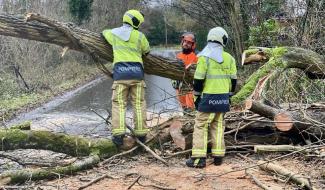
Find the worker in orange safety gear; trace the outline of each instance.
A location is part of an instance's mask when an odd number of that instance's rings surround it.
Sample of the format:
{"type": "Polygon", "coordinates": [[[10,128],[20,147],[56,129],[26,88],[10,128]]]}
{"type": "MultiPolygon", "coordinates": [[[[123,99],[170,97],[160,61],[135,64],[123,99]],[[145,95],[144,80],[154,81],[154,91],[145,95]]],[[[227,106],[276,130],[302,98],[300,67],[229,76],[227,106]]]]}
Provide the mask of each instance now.
{"type": "MultiPolygon", "coordinates": [[[[196,46],[196,42],[194,34],[190,32],[185,32],[181,37],[181,42],[182,52],[178,53],[176,57],[179,62],[184,68],[186,70],[187,70],[192,66],[196,64],[198,60],[198,58],[195,51],[196,46]]],[[[192,84],[187,83],[184,81],[177,80],[173,80],[172,82],[172,86],[176,89],[176,94],[179,102],[184,112],[187,113],[194,111],[195,107],[193,98],[193,94],[192,89],[193,89],[192,84]]]]}

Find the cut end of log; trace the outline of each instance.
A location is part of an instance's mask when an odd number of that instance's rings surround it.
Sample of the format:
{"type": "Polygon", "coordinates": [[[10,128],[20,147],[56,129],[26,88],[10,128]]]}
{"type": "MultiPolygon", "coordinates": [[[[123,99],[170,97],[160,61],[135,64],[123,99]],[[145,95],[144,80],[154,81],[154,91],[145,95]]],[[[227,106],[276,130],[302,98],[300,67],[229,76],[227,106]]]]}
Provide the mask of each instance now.
{"type": "Polygon", "coordinates": [[[283,113],[279,113],[274,117],[274,121],[277,123],[275,125],[277,129],[284,132],[287,131],[291,130],[293,127],[293,120],[291,116],[287,113],[281,112],[283,113]]]}
{"type": "Polygon", "coordinates": [[[182,148],[180,149],[185,150],[186,146],[186,140],[184,136],[182,134],[182,123],[179,121],[177,120],[175,121],[170,125],[169,130],[171,136],[173,140],[177,147],[182,148]]]}
{"type": "Polygon", "coordinates": [[[251,107],[252,109],[253,101],[254,100],[248,99],[250,100],[246,100],[245,103],[245,110],[249,110],[251,107]]]}
{"type": "Polygon", "coordinates": [[[242,55],[242,65],[255,64],[259,62],[267,60],[266,54],[265,53],[261,48],[257,53],[251,55],[250,54],[247,58],[246,55],[245,51],[242,55]]]}

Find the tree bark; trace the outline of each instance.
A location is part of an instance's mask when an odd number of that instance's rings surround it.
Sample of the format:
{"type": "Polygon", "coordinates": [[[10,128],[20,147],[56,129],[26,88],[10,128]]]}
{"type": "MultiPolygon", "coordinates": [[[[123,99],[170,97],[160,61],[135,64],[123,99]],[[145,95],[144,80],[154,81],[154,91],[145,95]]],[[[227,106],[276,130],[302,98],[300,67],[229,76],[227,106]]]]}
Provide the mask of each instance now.
{"type": "MultiPolygon", "coordinates": [[[[36,14],[28,14],[27,19],[20,16],[0,15],[0,35],[9,36],[37,41],[54,44],[60,46],[89,54],[89,53],[111,62],[113,58],[112,48],[100,34],[76,27],[68,23],[61,23],[55,20],[43,17],[36,14]]],[[[275,70],[275,68],[279,68],[283,69],[290,68],[299,68],[305,71],[307,75],[313,78],[324,78],[325,64],[324,57],[312,51],[294,47],[282,47],[280,48],[264,48],[267,59],[265,65],[257,71],[247,80],[245,85],[232,99],[233,104],[237,104],[245,100],[252,92],[259,79],[275,70]]],[[[177,80],[183,80],[192,81],[194,73],[194,68],[191,68],[188,72],[184,72],[184,69],[174,61],[148,54],[150,55],[143,57],[145,72],[151,74],[177,80]]],[[[260,49],[252,49],[245,51],[247,56],[256,53],[260,49]]]]}
{"type": "Polygon", "coordinates": [[[280,47],[276,48],[257,48],[246,50],[243,54],[242,63],[247,64],[254,62],[261,62],[265,64],[258,70],[254,73],[246,80],[244,85],[236,95],[232,97],[232,101],[235,105],[247,99],[253,92],[260,79],[264,77],[272,75],[276,70],[283,70],[293,68],[298,68],[304,71],[309,78],[314,79],[325,79],[325,61],[323,56],[316,53],[312,51],[296,47],[280,47]]]}
{"type": "MultiPolygon", "coordinates": [[[[111,45],[107,43],[105,39],[98,33],[92,32],[88,30],[82,29],[68,23],[61,23],[57,21],[34,14],[30,14],[28,18],[28,22],[26,22],[26,18],[17,16],[4,15],[0,15],[0,35],[9,36],[31,40],[54,44],[74,50],[86,53],[89,53],[88,49],[101,58],[111,62],[113,61],[113,54],[111,45]],[[63,32],[62,28],[66,28],[70,31],[63,32]],[[72,40],[76,39],[77,43],[72,40]],[[87,49],[83,48],[87,46],[87,49]]],[[[148,74],[152,74],[168,78],[180,80],[184,79],[184,71],[182,67],[174,61],[168,60],[156,56],[150,55],[143,57],[145,72],[148,74]]],[[[185,79],[192,80],[194,71],[193,69],[185,75],[185,79]]]]}
{"type": "Polygon", "coordinates": [[[33,180],[52,179],[56,177],[58,177],[58,175],[70,175],[74,174],[79,171],[91,168],[99,162],[100,160],[99,156],[95,154],[85,158],[81,160],[79,160],[67,166],[59,167],[48,168],[46,169],[42,168],[31,170],[26,169],[22,170],[12,171],[3,172],[0,176],[0,185],[8,184],[21,183],[22,183],[28,180],[33,180]]]}
{"type": "MultiPolygon", "coordinates": [[[[69,135],[52,133],[47,131],[26,131],[15,129],[9,129],[5,130],[0,130],[0,137],[3,141],[0,145],[0,150],[27,149],[39,149],[50,150],[56,152],[64,153],[72,156],[87,157],[82,160],[80,160],[67,166],[64,166],[52,168],[30,170],[26,169],[15,171],[11,171],[0,174],[0,185],[10,183],[14,183],[23,182],[30,179],[33,180],[50,179],[55,177],[59,174],[73,174],[78,171],[90,168],[96,165],[100,159],[110,157],[116,154],[120,151],[110,139],[92,139],[69,135]]],[[[172,118],[164,123],[153,128],[147,135],[147,139],[152,139],[147,145],[151,147],[155,147],[162,143],[169,141],[171,139],[168,128],[172,121],[172,118]]],[[[126,149],[130,149],[135,146],[135,143],[129,145],[126,147],[122,147],[121,150],[126,149]]]]}
{"type": "Polygon", "coordinates": [[[320,136],[325,132],[323,128],[324,128],[325,117],[324,116],[324,108],[320,106],[319,110],[315,109],[311,109],[301,110],[303,109],[289,111],[287,110],[279,109],[269,106],[257,101],[251,100],[246,100],[246,109],[265,117],[271,119],[275,122],[275,126],[278,130],[283,131],[290,131],[294,126],[298,130],[303,132],[307,132],[315,135],[320,136]]]}
{"type": "Polygon", "coordinates": [[[15,129],[11,129],[5,130],[1,129],[0,132],[0,138],[2,139],[2,143],[0,145],[0,150],[11,150],[20,148],[25,149],[41,149],[64,153],[73,156],[87,156],[91,154],[97,154],[101,157],[107,157],[116,154],[118,151],[114,144],[111,140],[107,139],[90,139],[76,136],[61,134],[57,134],[46,131],[24,131],[15,129]]]}
{"type": "Polygon", "coordinates": [[[258,153],[269,152],[290,152],[299,151],[305,153],[305,152],[307,153],[308,151],[302,147],[298,146],[286,145],[255,145],[254,148],[254,152],[258,153]],[[302,151],[305,150],[307,151],[302,151]]]}

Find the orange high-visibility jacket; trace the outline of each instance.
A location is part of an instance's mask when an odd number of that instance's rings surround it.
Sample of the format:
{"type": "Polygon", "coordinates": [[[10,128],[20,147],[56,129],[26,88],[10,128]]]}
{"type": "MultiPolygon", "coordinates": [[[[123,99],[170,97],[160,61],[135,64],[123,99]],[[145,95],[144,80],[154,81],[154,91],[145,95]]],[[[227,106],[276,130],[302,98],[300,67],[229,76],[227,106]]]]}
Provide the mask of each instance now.
{"type": "Polygon", "coordinates": [[[196,54],[194,53],[196,52],[192,52],[189,54],[185,54],[181,52],[177,54],[177,59],[181,60],[184,64],[185,68],[187,68],[192,64],[196,64],[198,60],[198,58],[196,54]]]}
{"type": "MultiPolygon", "coordinates": [[[[183,108],[190,108],[194,109],[193,92],[188,90],[191,89],[188,85],[183,84],[176,92],[180,103],[183,108]]],[[[185,69],[186,69],[192,65],[197,63],[198,59],[197,54],[196,56],[195,52],[191,52],[190,54],[185,54],[181,52],[177,54],[177,59],[178,59],[184,63],[184,65],[185,69]]]]}

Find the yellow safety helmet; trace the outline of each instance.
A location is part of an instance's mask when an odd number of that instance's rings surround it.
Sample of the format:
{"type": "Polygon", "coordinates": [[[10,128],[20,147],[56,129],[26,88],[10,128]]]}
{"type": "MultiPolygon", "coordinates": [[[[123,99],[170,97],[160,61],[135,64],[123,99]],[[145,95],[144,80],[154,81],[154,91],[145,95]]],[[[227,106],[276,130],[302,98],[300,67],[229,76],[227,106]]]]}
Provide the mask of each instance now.
{"type": "Polygon", "coordinates": [[[226,31],[221,27],[214,27],[216,28],[212,28],[209,32],[207,37],[207,41],[215,42],[219,42],[222,46],[226,46],[228,39],[228,35],[226,31]]]}
{"type": "Polygon", "coordinates": [[[140,11],[136,10],[129,10],[126,12],[125,13],[123,17],[123,23],[127,23],[131,25],[133,28],[138,29],[140,25],[144,22],[144,17],[142,13],[140,11]]]}

